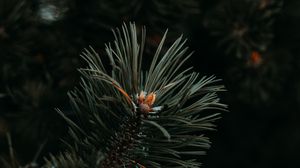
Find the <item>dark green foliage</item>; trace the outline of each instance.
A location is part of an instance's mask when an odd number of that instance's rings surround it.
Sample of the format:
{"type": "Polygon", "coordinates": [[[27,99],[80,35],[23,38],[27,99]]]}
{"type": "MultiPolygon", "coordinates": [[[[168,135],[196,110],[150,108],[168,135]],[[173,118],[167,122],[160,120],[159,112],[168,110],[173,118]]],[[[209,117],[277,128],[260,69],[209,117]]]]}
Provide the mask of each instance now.
{"type": "Polygon", "coordinates": [[[188,48],[184,46],[186,41],[179,37],[166,52],[161,52],[167,33],[163,37],[154,55],[149,69],[144,69],[143,56],[143,51],[145,43],[145,29],[141,29],[141,35],[139,39],[135,24],[130,24],[114,31],[115,41],[106,45],[106,53],[109,57],[110,67],[106,67],[102,60],[93,49],[86,50],[82,55],[88,64],[87,68],[79,70],[83,76],[80,89],[70,92],[71,104],[78,115],[77,120],[72,121],[59,111],[69,124],[70,128],[69,132],[75,144],[70,143],[69,155],[75,154],[78,158],[66,161],[67,156],[61,156],[56,159],[52,159],[52,165],[61,164],[62,168],[81,160],[89,167],[127,167],[134,164],[149,167],[200,167],[199,155],[203,155],[210,145],[208,138],[204,136],[205,131],[214,129],[213,121],[220,117],[217,113],[207,113],[209,109],[217,109],[224,110],[226,106],[220,103],[215,92],[224,90],[223,86],[214,84],[218,81],[215,77],[200,77],[198,73],[192,72],[190,68],[184,69],[183,64],[192,54],[186,54],[188,48]],[[142,91],[149,94],[154,92],[157,96],[153,106],[164,106],[161,110],[154,112],[142,113],[138,103],[138,94],[142,91]]]}
{"type": "MultiPolygon", "coordinates": [[[[89,167],[84,159],[74,151],[66,151],[65,146],[61,143],[61,139],[72,145],[72,137],[66,138],[67,124],[54,108],[58,108],[75,123],[80,126],[79,118],[70,107],[67,91],[79,83],[77,69],[86,65],[78,56],[82,49],[92,45],[98,53],[103,53],[103,43],[114,39],[110,29],[128,21],[135,21],[139,38],[143,24],[147,26],[142,71],[149,70],[153,54],[163,37],[163,31],[168,28],[168,35],[160,52],[164,54],[182,32],[188,39],[188,44],[194,53],[182,68],[184,70],[190,65],[194,67],[194,71],[209,75],[214,74],[221,78],[229,91],[221,95],[223,101],[230,105],[230,113],[226,113],[222,120],[218,121],[218,133],[203,131],[212,141],[213,147],[207,156],[200,158],[204,167],[258,168],[263,167],[299,167],[300,135],[298,130],[299,126],[300,82],[299,78],[300,62],[299,56],[300,4],[298,0],[173,0],[135,0],[129,1],[111,0],[0,0],[0,7],[0,159],[0,167],[24,167],[35,164],[39,167],[44,164],[44,157],[48,158],[47,166],[55,157],[58,168],[69,163],[69,167],[89,167]],[[11,135],[11,143],[14,156],[10,156],[7,134],[11,135]]],[[[125,135],[134,136],[141,124],[140,120],[144,119],[147,115],[139,117],[127,117],[119,127],[113,141],[108,143],[112,151],[102,162],[108,165],[128,149],[118,148],[120,145],[133,143],[125,135]]],[[[166,139],[171,133],[166,125],[156,130],[156,124],[151,129],[166,139]]],[[[101,56],[105,69],[110,73],[112,68],[109,64],[109,57],[101,56]]],[[[140,166],[138,160],[126,163],[128,167],[140,166]]],[[[126,93],[141,93],[127,86],[126,93]]],[[[166,100],[160,101],[158,94],[154,106],[158,106],[166,100]]],[[[113,87],[124,99],[127,104],[128,99],[113,85],[113,87]]],[[[98,155],[92,149],[86,156],[91,156],[91,152],[96,154],[90,160],[96,159],[98,155]]],[[[168,105],[162,105],[165,111],[169,110],[168,105]]],[[[192,98],[186,104],[193,103],[196,99],[192,98]]],[[[212,114],[207,110],[202,116],[212,114]]],[[[90,119],[83,115],[85,122],[90,119]]],[[[149,120],[158,115],[152,114],[149,120]]],[[[182,160],[189,159],[185,155],[182,160]]],[[[113,88],[108,83],[107,88],[113,88]]],[[[90,126],[84,130],[90,130],[90,126]]]]}
{"type": "MultiPolygon", "coordinates": [[[[57,106],[68,109],[67,91],[72,88],[77,80],[76,67],[79,64],[71,53],[79,53],[61,40],[63,37],[57,28],[54,33],[51,25],[47,25],[39,19],[39,15],[35,1],[19,0],[2,0],[0,3],[0,34],[0,90],[1,94],[0,103],[0,116],[7,124],[8,129],[6,131],[11,133],[14,148],[18,161],[21,165],[25,165],[32,160],[40,145],[46,141],[45,149],[49,152],[59,150],[50,148],[48,144],[58,146],[59,140],[66,128],[64,122],[54,109],[57,106]],[[58,51],[52,47],[59,46],[66,50],[58,51]]],[[[5,132],[0,138],[1,144],[1,149],[4,149],[5,140],[5,132]]]]}
{"type": "Polygon", "coordinates": [[[65,154],[61,154],[56,157],[52,156],[50,157],[51,161],[47,160],[46,162],[47,162],[45,166],[42,167],[47,167],[51,168],[56,167],[73,168],[90,168],[79,158],[78,158],[76,154],[72,153],[63,153],[65,154]]]}
{"type": "MultiPolygon", "coordinates": [[[[6,145],[5,134],[7,131],[11,133],[14,144],[14,148],[21,166],[32,160],[34,153],[44,141],[48,141],[44,149],[42,155],[48,155],[49,152],[55,152],[60,149],[59,140],[63,135],[66,129],[64,123],[59,115],[55,112],[54,107],[59,107],[71,115],[66,92],[79,82],[77,82],[78,76],[75,69],[81,65],[77,55],[82,48],[90,44],[96,46],[112,38],[112,35],[107,35],[107,31],[124,20],[138,17],[142,18],[144,17],[141,13],[147,5],[142,2],[132,0],[131,5],[122,1],[104,1],[92,0],[88,1],[48,0],[34,1],[20,0],[0,0],[0,55],[1,59],[0,64],[0,117],[8,125],[8,129],[0,134],[0,148],[3,149],[6,145]]],[[[179,0],[176,4],[169,1],[151,3],[153,7],[149,10],[147,16],[153,10],[163,12],[165,8],[171,4],[178,7],[168,8],[168,17],[174,14],[179,9],[194,8],[189,13],[197,10],[194,6],[195,2],[191,0],[187,3],[181,3],[179,0]],[[155,5],[162,6],[159,4],[163,4],[164,8],[156,9],[155,5]],[[187,5],[178,5],[179,3],[187,5]]],[[[156,23],[156,29],[166,29],[156,23]]],[[[161,18],[162,14],[156,15],[156,20],[161,18]]],[[[172,18],[173,23],[178,21],[175,16],[172,18]]],[[[4,150],[0,153],[7,153],[4,150]]]]}
{"type": "MultiPolygon", "coordinates": [[[[289,51],[280,50],[273,48],[268,51],[269,52],[264,52],[259,55],[260,62],[255,63],[250,59],[245,64],[244,62],[228,68],[227,76],[230,81],[230,90],[235,93],[236,97],[234,99],[236,101],[257,107],[264,105],[270,106],[273,102],[277,100],[284,88],[282,87],[288,79],[286,74],[290,73],[292,68],[289,66],[291,63],[291,56],[289,51]],[[240,81],[238,86],[235,85],[236,81],[240,81]]],[[[230,100],[233,101],[233,99],[230,100]]]]}
{"type": "Polygon", "coordinates": [[[226,49],[225,50],[226,54],[231,55],[235,55],[240,58],[244,59],[248,59],[250,57],[249,53],[254,50],[261,52],[267,51],[273,37],[273,26],[275,19],[277,15],[280,11],[282,6],[282,1],[262,0],[225,0],[215,6],[215,8],[208,13],[205,22],[204,20],[204,25],[209,29],[214,36],[218,36],[219,40],[218,45],[226,49]]]}
{"type": "Polygon", "coordinates": [[[204,25],[216,40],[216,44],[224,54],[225,66],[224,71],[229,85],[229,89],[233,92],[235,96],[231,97],[231,101],[235,100],[241,103],[252,105],[258,107],[262,105],[269,105],[277,99],[277,97],[282,90],[282,86],[286,79],[285,74],[289,73],[290,69],[291,58],[290,51],[283,49],[277,49],[278,47],[274,40],[274,28],[276,23],[282,15],[283,0],[245,0],[241,1],[233,0],[225,0],[218,3],[211,9],[206,14],[204,25]],[[239,85],[235,86],[237,81],[239,81],[239,85]]]}

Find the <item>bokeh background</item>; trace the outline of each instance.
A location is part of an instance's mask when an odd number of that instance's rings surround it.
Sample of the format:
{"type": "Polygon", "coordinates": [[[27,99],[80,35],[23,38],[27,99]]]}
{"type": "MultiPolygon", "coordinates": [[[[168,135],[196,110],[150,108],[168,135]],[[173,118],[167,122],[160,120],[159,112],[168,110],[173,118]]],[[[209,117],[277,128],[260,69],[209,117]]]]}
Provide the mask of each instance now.
{"type": "Polygon", "coordinates": [[[133,0],[129,1],[111,0],[0,0],[0,154],[2,162],[9,161],[10,156],[9,145],[13,147],[16,161],[12,167],[24,166],[32,163],[43,164],[43,158],[51,153],[56,154],[63,148],[60,140],[66,133],[66,124],[53,108],[58,107],[72,117],[67,95],[67,91],[78,85],[79,75],[77,69],[84,66],[79,55],[84,48],[93,46],[98,53],[103,54],[104,43],[113,40],[112,28],[119,27],[125,22],[134,21],[140,28],[143,24],[147,26],[147,49],[145,54],[150,57],[166,29],[169,29],[168,41],[171,42],[182,34],[187,38],[191,51],[195,51],[189,63],[197,71],[204,75],[215,75],[222,80],[228,91],[220,95],[223,102],[229,105],[229,112],[223,113],[223,118],[217,122],[218,130],[209,133],[213,145],[206,155],[201,158],[204,168],[221,168],[225,167],[238,168],[300,168],[300,31],[300,1],[296,0],[159,0],[133,0]]]}

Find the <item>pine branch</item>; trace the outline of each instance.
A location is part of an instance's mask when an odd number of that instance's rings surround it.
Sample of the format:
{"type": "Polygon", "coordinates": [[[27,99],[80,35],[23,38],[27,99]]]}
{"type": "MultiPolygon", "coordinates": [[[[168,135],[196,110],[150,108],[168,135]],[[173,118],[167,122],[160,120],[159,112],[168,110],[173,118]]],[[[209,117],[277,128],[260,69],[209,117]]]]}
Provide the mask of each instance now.
{"type": "Polygon", "coordinates": [[[210,143],[203,131],[214,129],[213,121],[219,118],[219,114],[206,109],[226,110],[226,105],[220,103],[216,93],[225,90],[223,86],[216,83],[220,81],[213,76],[200,78],[198,73],[192,72],[190,68],[185,69],[183,65],[190,56],[185,45],[186,41],[182,37],[178,38],[166,52],[162,51],[167,32],[164,35],[153,57],[149,70],[143,68],[148,66],[142,61],[145,42],[145,27],[140,31],[141,39],[137,36],[138,32],[134,23],[124,24],[121,29],[117,29],[113,32],[115,36],[115,41],[106,45],[106,52],[110,65],[104,64],[103,60],[92,48],[84,50],[82,57],[88,64],[87,68],[80,69],[82,76],[81,87],[69,93],[71,104],[78,117],[73,121],[66,117],[63,112],[59,111],[69,124],[70,128],[69,133],[74,142],[69,144],[70,148],[66,153],[50,159],[45,167],[67,167],[79,162],[87,167],[179,167],[200,167],[198,156],[204,154],[210,143]]]}

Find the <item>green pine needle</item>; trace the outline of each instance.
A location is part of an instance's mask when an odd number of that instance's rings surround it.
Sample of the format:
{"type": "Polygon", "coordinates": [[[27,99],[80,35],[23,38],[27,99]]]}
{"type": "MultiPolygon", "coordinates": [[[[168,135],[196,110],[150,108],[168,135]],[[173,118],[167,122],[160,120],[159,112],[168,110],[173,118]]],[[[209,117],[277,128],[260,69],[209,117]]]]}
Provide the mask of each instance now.
{"type": "Polygon", "coordinates": [[[128,25],[124,24],[121,29],[116,29],[113,33],[115,37],[115,41],[106,45],[106,53],[110,63],[110,67],[103,63],[102,58],[92,48],[86,49],[81,56],[88,64],[87,68],[79,69],[83,76],[80,88],[69,93],[71,104],[78,117],[78,121],[71,121],[62,112],[58,112],[70,123],[70,135],[75,142],[69,144],[70,148],[66,153],[49,159],[46,167],[68,167],[77,163],[89,167],[187,167],[194,168],[200,166],[199,155],[203,155],[210,145],[208,138],[203,135],[207,130],[212,130],[216,127],[212,122],[219,118],[219,114],[210,110],[226,110],[226,105],[220,103],[216,92],[224,91],[224,86],[216,84],[220,81],[213,76],[207,77],[202,77],[197,73],[183,67],[184,63],[191,57],[191,53],[187,53],[188,49],[185,45],[186,41],[181,35],[166,51],[164,44],[167,34],[167,30],[157,49],[149,66],[143,60],[145,44],[146,30],[143,26],[139,31],[133,22],[128,25]],[[151,67],[148,70],[143,67],[151,67]]]}

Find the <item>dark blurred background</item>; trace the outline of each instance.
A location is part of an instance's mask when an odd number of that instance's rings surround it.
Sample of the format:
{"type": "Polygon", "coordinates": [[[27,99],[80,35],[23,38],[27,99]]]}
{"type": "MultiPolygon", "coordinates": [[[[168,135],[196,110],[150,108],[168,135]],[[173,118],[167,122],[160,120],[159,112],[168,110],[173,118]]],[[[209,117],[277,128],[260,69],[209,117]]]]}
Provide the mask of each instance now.
{"type": "Polygon", "coordinates": [[[66,124],[56,112],[54,108],[58,107],[71,116],[67,91],[78,85],[79,77],[77,69],[84,66],[79,56],[82,50],[90,45],[94,47],[97,52],[104,54],[104,44],[114,39],[110,29],[121,26],[123,22],[135,21],[139,28],[143,25],[147,25],[147,46],[146,55],[151,56],[159,42],[165,30],[169,29],[168,41],[171,42],[183,33],[187,39],[191,51],[195,51],[189,63],[197,71],[204,75],[215,75],[222,80],[228,91],[220,95],[223,102],[229,105],[229,112],[223,113],[223,118],[217,122],[218,130],[209,134],[212,142],[212,146],[207,155],[201,158],[204,168],[219,168],[223,167],[240,168],[296,168],[300,167],[300,75],[300,56],[300,1],[296,0],[159,0],[134,0],[128,1],[116,0],[0,0],[0,150],[1,162],[5,163],[10,162],[9,146],[13,147],[15,160],[10,167],[28,166],[32,163],[42,164],[43,158],[51,153],[55,154],[63,149],[60,139],[66,135],[66,124]]]}

